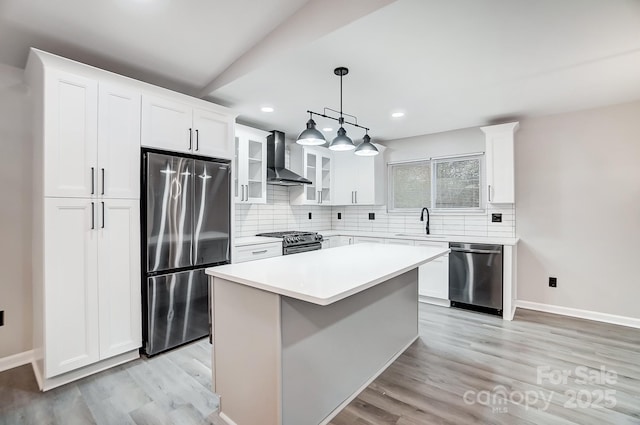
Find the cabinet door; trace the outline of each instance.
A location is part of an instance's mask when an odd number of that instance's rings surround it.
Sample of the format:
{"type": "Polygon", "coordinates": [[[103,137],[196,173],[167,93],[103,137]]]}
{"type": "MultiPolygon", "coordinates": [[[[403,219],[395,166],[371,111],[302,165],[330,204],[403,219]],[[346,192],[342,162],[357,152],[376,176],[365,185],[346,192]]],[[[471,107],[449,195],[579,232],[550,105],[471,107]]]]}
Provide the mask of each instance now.
{"type": "Polygon", "coordinates": [[[146,95],[142,97],[142,131],[141,144],[144,146],[178,152],[183,152],[187,153],[191,152],[195,135],[192,126],[192,109],[189,105],[167,99],[154,97],[146,95]]]}
{"type": "Polygon", "coordinates": [[[112,200],[104,201],[99,203],[98,231],[99,235],[98,255],[99,330],[100,348],[100,358],[104,359],[141,347],[141,293],[140,248],[140,225],[139,202],[135,200],[112,200]]]}
{"type": "Polygon", "coordinates": [[[93,80],[58,71],[47,72],[45,84],[45,101],[44,158],[44,195],[52,197],[89,197],[95,193],[97,184],[96,178],[97,168],[97,131],[98,83],[93,80]]]}
{"type": "Polygon", "coordinates": [[[363,205],[374,205],[377,201],[375,195],[376,194],[375,163],[378,158],[374,156],[369,157],[353,155],[353,169],[355,172],[353,176],[355,183],[355,196],[354,194],[355,203],[363,205]]]}
{"type": "Polygon", "coordinates": [[[245,200],[250,203],[267,203],[267,193],[266,178],[267,172],[266,165],[267,157],[266,134],[248,134],[246,137],[246,151],[245,169],[247,174],[246,183],[246,195],[245,200]]]}
{"type": "Polygon", "coordinates": [[[487,201],[490,203],[515,203],[514,156],[514,133],[518,127],[518,122],[485,127],[481,128],[486,136],[486,151],[485,155],[487,183],[487,201]]]}
{"type": "Polygon", "coordinates": [[[246,152],[246,139],[242,138],[238,133],[235,137],[235,152],[234,156],[235,166],[233,172],[233,189],[234,199],[236,203],[241,203],[245,202],[246,194],[247,161],[245,159],[247,155],[246,152]]]}
{"type": "Polygon", "coordinates": [[[333,172],[335,184],[334,183],[332,205],[350,205],[354,203],[354,195],[355,187],[354,176],[355,174],[351,158],[356,156],[349,152],[345,153],[339,152],[334,155],[333,164],[333,172]]]}
{"type": "Polygon", "coordinates": [[[435,259],[419,267],[419,278],[418,276],[419,295],[431,297],[446,300],[449,298],[448,291],[448,256],[444,256],[435,259]]]}
{"type": "Polygon", "coordinates": [[[105,198],[139,199],[140,175],[140,108],[141,96],[139,92],[125,87],[101,83],[99,88],[98,127],[98,179],[99,185],[97,192],[105,198]]]}
{"type": "Polygon", "coordinates": [[[88,199],[56,198],[45,198],[44,205],[45,250],[44,281],[45,376],[49,378],[99,361],[98,312],[97,258],[98,231],[96,219],[97,203],[88,199]]]}
{"type": "Polygon", "coordinates": [[[304,185],[305,196],[303,202],[306,204],[315,204],[319,203],[318,174],[317,168],[318,160],[318,154],[314,151],[308,149],[304,149],[304,177],[308,179],[313,183],[304,185]]]}
{"type": "Polygon", "coordinates": [[[319,204],[332,205],[332,179],[333,175],[332,171],[333,167],[333,158],[328,154],[322,154],[317,155],[317,175],[318,189],[320,197],[319,204]]]}
{"type": "Polygon", "coordinates": [[[197,108],[193,110],[193,131],[194,129],[193,153],[206,156],[218,158],[231,159],[234,152],[234,140],[233,121],[228,115],[197,108]]]}

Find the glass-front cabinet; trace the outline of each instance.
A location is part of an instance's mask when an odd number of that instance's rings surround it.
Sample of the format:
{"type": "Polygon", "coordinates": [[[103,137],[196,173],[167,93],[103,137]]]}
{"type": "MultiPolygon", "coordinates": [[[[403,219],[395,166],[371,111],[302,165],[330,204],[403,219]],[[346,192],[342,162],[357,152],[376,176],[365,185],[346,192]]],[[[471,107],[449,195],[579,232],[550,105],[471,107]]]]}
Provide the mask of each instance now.
{"type": "Polygon", "coordinates": [[[266,152],[267,154],[266,142],[268,133],[260,130],[245,126],[236,124],[235,139],[236,143],[235,150],[235,155],[236,171],[234,177],[234,194],[236,203],[267,203],[266,175],[266,152]]]}
{"type": "Polygon", "coordinates": [[[292,186],[290,189],[290,203],[296,205],[332,205],[332,185],[333,165],[332,153],[328,149],[319,147],[303,147],[293,144],[291,146],[291,170],[300,174],[313,183],[300,186],[292,186]]]}

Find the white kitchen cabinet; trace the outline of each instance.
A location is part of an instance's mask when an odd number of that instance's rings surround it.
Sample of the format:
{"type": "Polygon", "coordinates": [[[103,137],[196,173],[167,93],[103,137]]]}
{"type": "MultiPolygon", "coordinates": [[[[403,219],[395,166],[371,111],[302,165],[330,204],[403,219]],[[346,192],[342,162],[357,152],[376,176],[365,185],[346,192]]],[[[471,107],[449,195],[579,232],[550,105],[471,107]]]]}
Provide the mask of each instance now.
{"type": "Polygon", "coordinates": [[[234,142],[233,135],[234,121],[231,115],[195,106],[185,101],[144,94],[142,102],[142,133],[141,142],[142,146],[180,152],[219,158],[231,159],[234,151],[234,142]]]}
{"type": "Polygon", "coordinates": [[[331,237],[327,237],[323,239],[321,243],[321,248],[323,249],[327,249],[332,247],[331,242],[331,237]]]}
{"type": "Polygon", "coordinates": [[[98,232],[96,228],[96,202],[87,199],[69,198],[46,198],[44,205],[44,224],[45,228],[44,249],[46,253],[43,272],[46,283],[41,307],[44,315],[44,376],[48,378],[86,366],[99,360],[100,351],[99,347],[98,270],[98,232]]]}
{"type": "Polygon", "coordinates": [[[290,191],[290,204],[295,205],[332,205],[333,193],[333,155],[328,149],[324,148],[300,146],[301,145],[291,145],[290,154],[291,170],[310,180],[313,183],[297,186],[291,186],[290,191]]]}
{"type": "Polygon", "coordinates": [[[44,171],[46,175],[44,195],[54,197],[101,197],[139,199],[140,92],[128,87],[105,83],[60,71],[53,71],[47,74],[45,86],[44,127],[44,171]]]}
{"type": "MultiPolygon", "coordinates": [[[[421,301],[429,302],[433,301],[438,304],[448,303],[449,291],[449,272],[448,255],[437,258],[419,267],[418,276],[418,290],[421,301]]],[[[444,249],[448,249],[448,243],[425,241],[415,241],[415,246],[424,246],[435,247],[444,249]]]]}
{"type": "Polygon", "coordinates": [[[99,83],[98,122],[98,164],[96,180],[98,186],[95,192],[104,198],[131,199],[140,199],[140,121],[141,93],[135,89],[110,83],[99,83]]]}
{"type": "Polygon", "coordinates": [[[44,102],[43,133],[46,142],[42,147],[44,154],[44,171],[47,177],[44,182],[44,195],[60,197],[87,197],[96,193],[98,114],[98,81],[58,70],[52,70],[46,74],[44,84],[44,102]]]}
{"type": "Polygon", "coordinates": [[[337,247],[341,246],[348,245],[355,243],[355,238],[351,236],[332,236],[331,239],[331,247],[337,247]]]}
{"type": "Polygon", "coordinates": [[[235,136],[235,159],[236,167],[234,181],[234,195],[236,203],[254,203],[265,204],[267,201],[267,189],[266,178],[267,174],[266,161],[267,147],[266,142],[268,133],[263,131],[240,125],[236,125],[235,136]]]}
{"type": "Polygon", "coordinates": [[[110,200],[98,201],[85,198],[45,198],[44,203],[44,249],[46,253],[44,267],[45,288],[43,302],[45,378],[51,378],[126,352],[138,349],[141,345],[140,244],[139,200],[110,200]]]}
{"type": "MultiPolygon", "coordinates": [[[[334,155],[334,190],[333,205],[383,205],[385,202],[384,183],[385,175],[384,160],[382,152],[375,156],[361,156],[355,155],[351,152],[339,152],[334,155]]],[[[383,147],[378,147],[381,151],[383,147]]]]}
{"type": "Polygon", "coordinates": [[[261,259],[274,257],[283,255],[282,242],[278,241],[279,242],[272,242],[239,246],[235,248],[236,254],[233,263],[239,263],[261,259]]]}
{"type": "Polygon", "coordinates": [[[487,189],[487,202],[491,204],[511,204],[515,202],[514,142],[514,135],[519,126],[518,122],[481,127],[481,130],[485,133],[486,141],[485,154],[487,189]]]}
{"type": "Polygon", "coordinates": [[[107,199],[99,204],[100,216],[98,232],[98,295],[100,359],[105,359],[140,347],[142,338],[141,331],[141,303],[140,278],[141,274],[140,253],[140,208],[138,200],[107,199]]]}

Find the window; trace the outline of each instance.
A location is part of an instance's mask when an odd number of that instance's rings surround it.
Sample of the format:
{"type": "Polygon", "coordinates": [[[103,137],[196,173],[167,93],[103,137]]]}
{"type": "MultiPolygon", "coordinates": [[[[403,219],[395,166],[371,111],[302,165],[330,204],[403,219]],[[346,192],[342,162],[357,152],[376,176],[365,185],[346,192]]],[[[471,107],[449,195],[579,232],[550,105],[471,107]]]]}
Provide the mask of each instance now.
{"type": "Polygon", "coordinates": [[[482,208],[481,186],[482,182],[482,155],[442,158],[393,164],[389,164],[389,211],[404,211],[417,210],[425,206],[435,210],[478,210],[482,208]]]}

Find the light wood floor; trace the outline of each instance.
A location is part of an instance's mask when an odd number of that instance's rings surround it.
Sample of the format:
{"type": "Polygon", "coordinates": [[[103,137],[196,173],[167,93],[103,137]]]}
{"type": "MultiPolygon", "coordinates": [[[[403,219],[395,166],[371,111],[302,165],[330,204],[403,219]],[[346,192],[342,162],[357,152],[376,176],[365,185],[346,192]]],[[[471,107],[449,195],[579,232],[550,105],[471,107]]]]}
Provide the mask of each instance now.
{"type": "MultiPolygon", "coordinates": [[[[513,323],[483,314],[420,304],[420,338],[332,421],[330,425],[345,425],[514,424],[640,424],[640,330],[519,309],[513,323]],[[580,384],[575,375],[581,365],[592,372],[605,368],[618,374],[607,383],[580,384]],[[538,367],[547,367],[548,372],[570,371],[566,383],[554,384],[548,379],[538,380],[538,367]],[[586,407],[588,397],[596,405],[607,406],[615,400],[615,407],[586,407]],[[598,400],[604,394],[612,400],[598,400]],[[572,390],[580,399],[572,400],[572,390]]],[[[150,359],[142,359],[87,378],[43,394],[38,391],[29,365],[0,373],[0,425],[32,424],[179,425],[202,424],[225,425],[215,412],[219,400],[210,391],[211,346],[205,340],[150,359]]]]}

